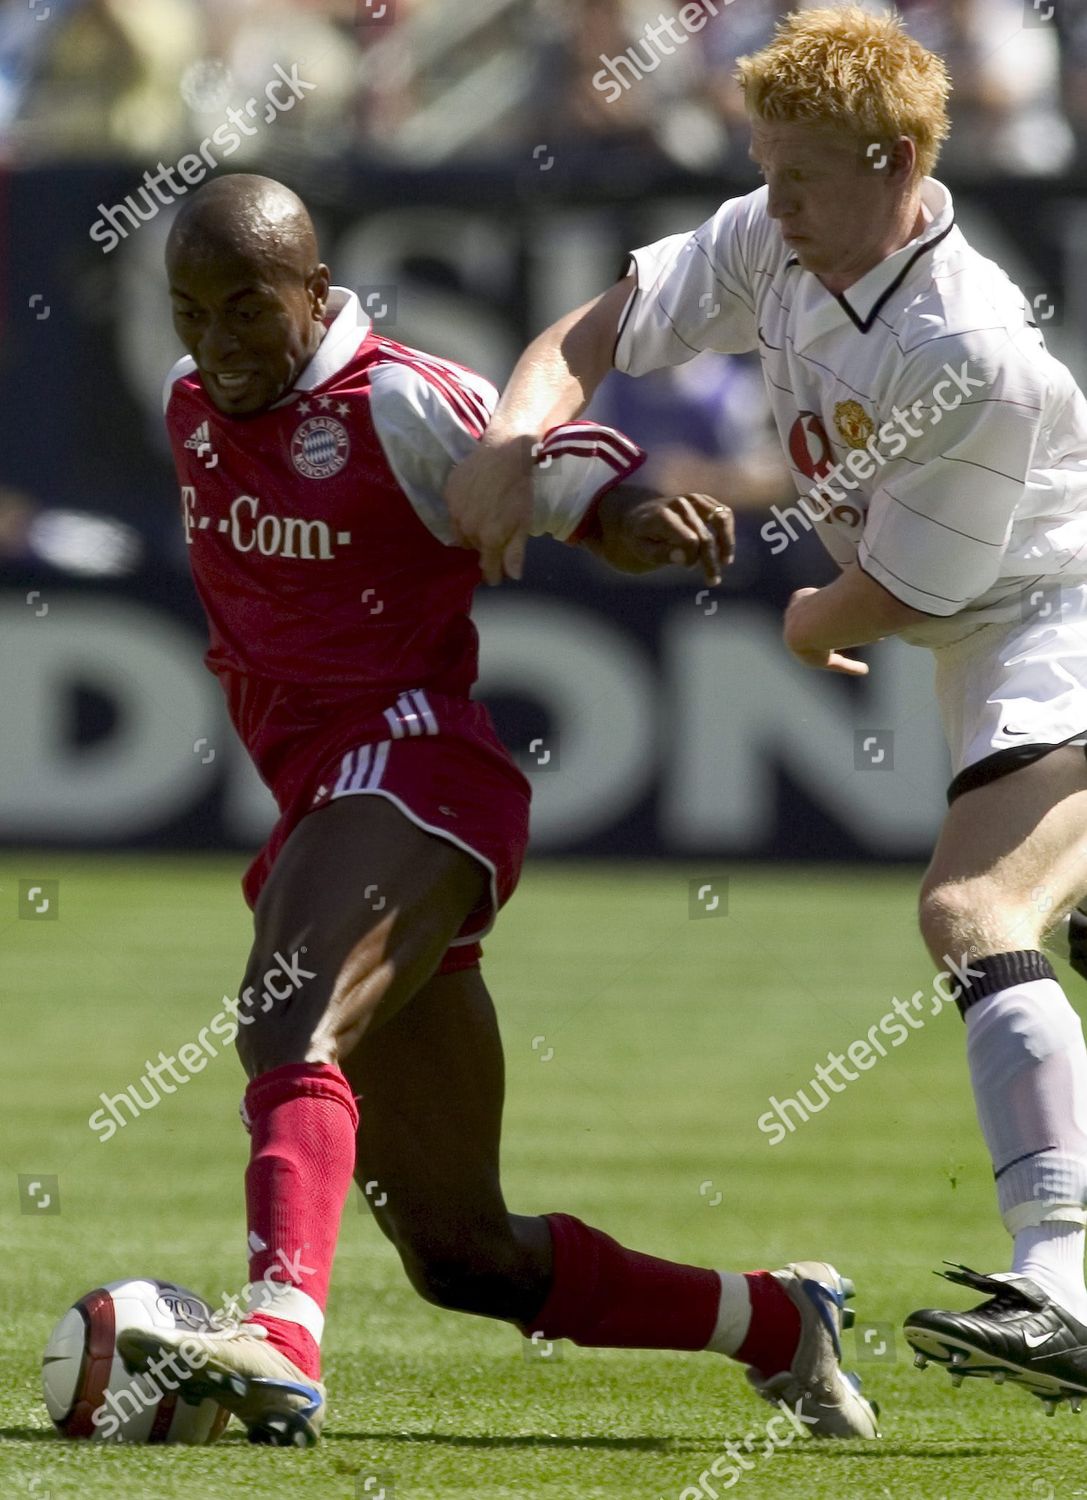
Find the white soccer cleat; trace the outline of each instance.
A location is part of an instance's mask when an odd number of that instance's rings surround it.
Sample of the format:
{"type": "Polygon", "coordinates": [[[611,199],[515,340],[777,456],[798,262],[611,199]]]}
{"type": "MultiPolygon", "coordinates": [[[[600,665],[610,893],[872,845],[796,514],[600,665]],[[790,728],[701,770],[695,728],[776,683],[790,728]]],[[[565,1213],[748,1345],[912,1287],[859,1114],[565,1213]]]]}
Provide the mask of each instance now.
{"type": "Polygon", "coordinates": [[[183,1397],[191,1402],[210,1398],[244,1422],[251,1442],[279,1446],[311,1447],[317,1442],[324,1420],[326,1406],[324,1385],[306,1375],[290,1359],[267,1342],[267,1332],[261,1324],[244,1324],[222,1331],[195,1333],[189,1330],[128,1330],[118,1336],[118,1349],[130,1373],[147,1373],[152,1360],[176,1377],[183,1397]]]}
{"type": "Polygon", "coordinates": [[[799,1415],[813,1437],[879,1438],[878,1407],[861,1394],[859,1377],[841,1369],[841,1329],[852,1325],[854,1315],[843,1306],[853,1295],[853,1283],[839,1275],[834,1267],[824,1262],[798,1262],[772,1273],[801,1313],[801,1335],[790,1369],[768,1378],[749,1368],[746,1377],[759,1396],[775,1404],[782,1402],[799,1415]]]}

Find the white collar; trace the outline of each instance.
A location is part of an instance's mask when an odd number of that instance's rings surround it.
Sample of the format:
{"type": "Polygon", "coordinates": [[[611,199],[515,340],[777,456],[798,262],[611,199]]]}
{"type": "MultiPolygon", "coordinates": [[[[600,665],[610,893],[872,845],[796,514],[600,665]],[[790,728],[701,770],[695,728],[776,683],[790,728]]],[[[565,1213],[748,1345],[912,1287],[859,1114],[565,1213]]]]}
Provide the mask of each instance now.
{"type": "Polygon", "coordinates": [[[320,344],[289,390],[274,405],[278,407],[294,399],[296,395],[315,389],[336,375],[354,355],[371,328],[371,320],[363,310],[357,296],[348,288],[333,286],[330,290],[327,307],[332,319],[320,344]]]}
{"type": "Polygon", "coordinates": [[[880,309],[906,277],[914,264],[949,233],[954,226],[954,206],[950,191],[934,178],[924,178],[922,186],[922,207],[926,220],[920,232],[905,245],[874,267],[839,297],[824,290],[823,296],[808,299],[808,309],[800,314],[796,332],[796,347],[801,350],[844,321],[851,321],[866,334],[874,323],[880,309]]]}

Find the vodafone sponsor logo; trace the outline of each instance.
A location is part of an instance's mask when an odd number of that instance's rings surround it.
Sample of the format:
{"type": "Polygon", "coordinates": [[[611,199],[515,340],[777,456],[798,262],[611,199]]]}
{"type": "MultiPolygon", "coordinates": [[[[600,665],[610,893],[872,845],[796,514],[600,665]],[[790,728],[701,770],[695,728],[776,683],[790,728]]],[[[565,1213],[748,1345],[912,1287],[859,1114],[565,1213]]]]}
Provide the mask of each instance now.
{"type": "Polygon", "coordinates": [[[833,452],[826,429],[820,417],[811,411],[801,411],[790,432],[789,439],[790,454],[797,468],[811,480],[823,480],[830,474],[833,461],[833,452]]]}
{"type": "Polygon", "coordinates": [[[195,486],[184,486],[182,490],[182,508],[186,541],[191,546],[198,534],[211,530],[224,536],[237,552],[287,560],[311,561],[332,560],[336,555],[336,548],[351,545],[351,531],[334,530],[322,519],[278,515],[262,510],[259,497],[246,494],[238,495],[232,502],[227,516],[217,520],[197,512],[197,494],[195,486]]]}
{"type": "Polygon", "coordinates": [[[843,502],[846,497],[836,494],[824,500],[823,493],[835,472],[834,453],[826,427],[819,415],[810,411],[802,411],[791,429],[788,445],[791,458],[796,468],[816,485],[807,498],[813,521],[828,518],[840,525],[858,531],[863,523],[863,512],[857,507],[843,502]]]}
{"type": "Polygon", "coordinates": [[[859,542],[871,493],[882,483],[881,472],[945,419],[986,387],[986,381],[971,376],[968,361],[957,368],[946,362],[929,398],[918,399],[905,409],[893,404],[890,418],[881,424],[858,400],[841,401],[834,408],[834,424],[849,453],[837,462],[826,424],[817,412],[801,410],[789,430],[786,447],[795,470],[813,483],[813,487],[789,508],[771,507],[771,519],[759,531],[774,556],[818,523],[833,523],[854,542],[859,542]],[[865,485],[870,487],[855,505],[848,499],[865,485]]]}

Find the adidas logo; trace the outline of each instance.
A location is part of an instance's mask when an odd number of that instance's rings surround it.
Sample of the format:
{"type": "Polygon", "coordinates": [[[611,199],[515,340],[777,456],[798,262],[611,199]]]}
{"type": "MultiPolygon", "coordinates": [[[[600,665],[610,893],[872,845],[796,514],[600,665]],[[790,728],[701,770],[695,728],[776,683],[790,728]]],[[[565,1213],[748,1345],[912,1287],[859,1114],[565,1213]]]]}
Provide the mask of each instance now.
{"type": "Polygon", "coordinates": [[[214,451],[210,437],[210,426],[208,421],[203,421],[185,441],[184,448],[195,450],[197,456],[204,459],[206,469],[214,468],[218,463],[218,456],[214,451]],[[206,453],[211,457],[205,458],[206,453]]]}

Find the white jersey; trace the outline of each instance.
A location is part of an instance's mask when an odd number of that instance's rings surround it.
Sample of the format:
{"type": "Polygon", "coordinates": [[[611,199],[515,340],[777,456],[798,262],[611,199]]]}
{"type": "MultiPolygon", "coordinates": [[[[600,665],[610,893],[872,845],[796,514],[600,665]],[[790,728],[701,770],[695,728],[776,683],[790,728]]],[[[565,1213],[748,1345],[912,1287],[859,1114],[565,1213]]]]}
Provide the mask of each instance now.
{"type": "Polygon", "coordinates": [[[617,368],[633,375],[685,362],[704,349],[733,354],[758,349],[778,431],[803,501],[764,526],[762,534],[775,552],[813,524],[839,566],[855,561],[900,601],[933,617],[903,633],[909,641],[936,646],[962,637],[984,622],[1016,619],[1055,577],[1071,582],[1087,578],[1087,403],[1067,368],[1048,353],[1024,296],[997,265],[973,251],[955,225],[951,196],[939,182],[926,178],[922,190],[927,222],[922,232],[837,298],[799,264],[767,212],[767,188],[727,202],[698,230],[669,237],[632,254],[638,284],[621,321],[614,359],[617,368]]]}

